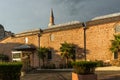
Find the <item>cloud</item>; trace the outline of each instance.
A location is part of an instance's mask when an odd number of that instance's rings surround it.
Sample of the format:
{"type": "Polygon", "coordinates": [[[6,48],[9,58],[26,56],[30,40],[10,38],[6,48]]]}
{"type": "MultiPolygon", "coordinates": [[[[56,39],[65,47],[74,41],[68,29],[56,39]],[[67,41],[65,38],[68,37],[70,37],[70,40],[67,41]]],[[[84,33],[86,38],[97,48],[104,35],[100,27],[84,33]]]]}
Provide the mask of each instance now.
{"type": "MultiPolygon", "coordinates": [[[[53,5],[57,7],[55,9],[58,11],[55,11],[61,13],[62,16],[63,14],[68,17],[65,18],[68,18],[69,20],[73,20],[77,19],[75,20],[85,21],[89,20],[94,17],[103,15],[113,13],[118,12],[120,11],[119,8],[120,4],[119,6],[120,1],[118,0],[65,0],[59,1],[61,0],[54,0],[56,1],[52,1],[53,5]],[[60,12],[61,10],[62,12],[62,13],[60,12]],[[58,8],[60,9],[57,9],[58,8]]],[[[61,19],[61,23],[62,21],[63,20],[64,23],[64,20],[62,19],[61,19]]],[[[58,18],[62,17],[61,18],[64,18],[59,15],[60,17],[58,18]]]]}
{"type": "Polygon", "coordinates": [[[5,29],[8,30],[12,31],[16,33],[31,29],[42,28],[47,28],[48,22],[49,24],[50,9],[53,8],[55,19],[55,23],[58,24],[59,24],[76,20],[83,22],[81,21],[86,21],[90,20],[95,17],[98,16],[114,13],[119,12],[120,10],[120,4],[119,6],[120,0],[1,0],[0,3],[0,22],[4,27],[5,25],[5,29]]]}

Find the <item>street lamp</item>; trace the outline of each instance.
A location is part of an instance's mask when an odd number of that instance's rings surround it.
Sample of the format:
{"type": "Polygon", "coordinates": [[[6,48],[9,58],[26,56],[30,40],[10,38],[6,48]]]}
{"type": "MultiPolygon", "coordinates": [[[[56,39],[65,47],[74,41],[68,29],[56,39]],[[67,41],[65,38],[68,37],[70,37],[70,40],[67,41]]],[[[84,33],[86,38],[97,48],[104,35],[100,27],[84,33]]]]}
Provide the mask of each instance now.
{"type": "Polygon", "coordinates": [[[83,22],[82,24],[84,32],[84,56],[86,62],[86,31],[87,27],[86,29],[86,23],[83,22]]]}
{"type": "MultiPolygon", "coordinates": [[[[38,47],[40,50],[40,39],[42,32],[41,28],[38,33],[38,47]]],[[[39,68],[40,66],[40,57],[39,59],[39,68]]]]}

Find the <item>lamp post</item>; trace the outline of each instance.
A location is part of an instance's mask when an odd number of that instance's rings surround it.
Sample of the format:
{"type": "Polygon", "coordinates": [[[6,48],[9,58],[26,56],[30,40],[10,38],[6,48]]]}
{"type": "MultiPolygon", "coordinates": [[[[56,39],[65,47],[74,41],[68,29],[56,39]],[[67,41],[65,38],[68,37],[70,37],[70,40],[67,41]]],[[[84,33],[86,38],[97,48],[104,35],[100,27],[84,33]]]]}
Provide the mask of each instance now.
{"type": "MultiPolygon", "coordinates": [[[[38,33],[38,47],[40,50],[40,39],[42,31],[41,28],[38,33]]],[[[40,62],[40,57],[39,60],[39,67],[41,67],[40,62]]]]}
{"type": "Polygon", "coordinates": [[[38,34],[38,48],[40,48],[40,36],[41,36],[39,32],[38,34]]]}
{"type": "Polygon", "coordinates": [[[87,27],[86,29],[86,23],[83,22],[82,24],[84,32],[84,56],[86,62],[86,31],[87,27]]]}

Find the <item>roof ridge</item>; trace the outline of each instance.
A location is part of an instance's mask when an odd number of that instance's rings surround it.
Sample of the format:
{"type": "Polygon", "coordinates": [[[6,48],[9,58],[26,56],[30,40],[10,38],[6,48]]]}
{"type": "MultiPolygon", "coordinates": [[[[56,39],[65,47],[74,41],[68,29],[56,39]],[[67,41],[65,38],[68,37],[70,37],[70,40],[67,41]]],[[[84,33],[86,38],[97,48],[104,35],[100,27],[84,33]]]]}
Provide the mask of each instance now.
{"type": "Polygon", "coordinates": [[[120,16],[120,12],[116,13],[115,13],[104,15],[95,17],[90,20],[96,20],[108,18],[113,17],[120,16]]]}
{"type": "Polygon", "coordinates": [[[52,25],[50,28],[58,27],[63,26],[72,25],[77,24],[82,22],[78,21],[70,21],[72,22],[63,23],[55,25],[52,25]]]}

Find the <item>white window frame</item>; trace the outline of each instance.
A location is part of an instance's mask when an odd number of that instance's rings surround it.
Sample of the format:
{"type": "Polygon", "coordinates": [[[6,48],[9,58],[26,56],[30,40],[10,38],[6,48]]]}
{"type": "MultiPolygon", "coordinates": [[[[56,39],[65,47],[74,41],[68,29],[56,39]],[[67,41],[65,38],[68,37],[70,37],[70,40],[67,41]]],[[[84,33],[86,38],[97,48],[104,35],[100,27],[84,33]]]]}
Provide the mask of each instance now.
{"type": "Polygon", "coordinates": [[[21,61],[22,53],[22,51],[12,51],[12,61],[21,61]],[[13,58],[14,53],[15,54],[20,54],[20,58],[13,58]]]}

